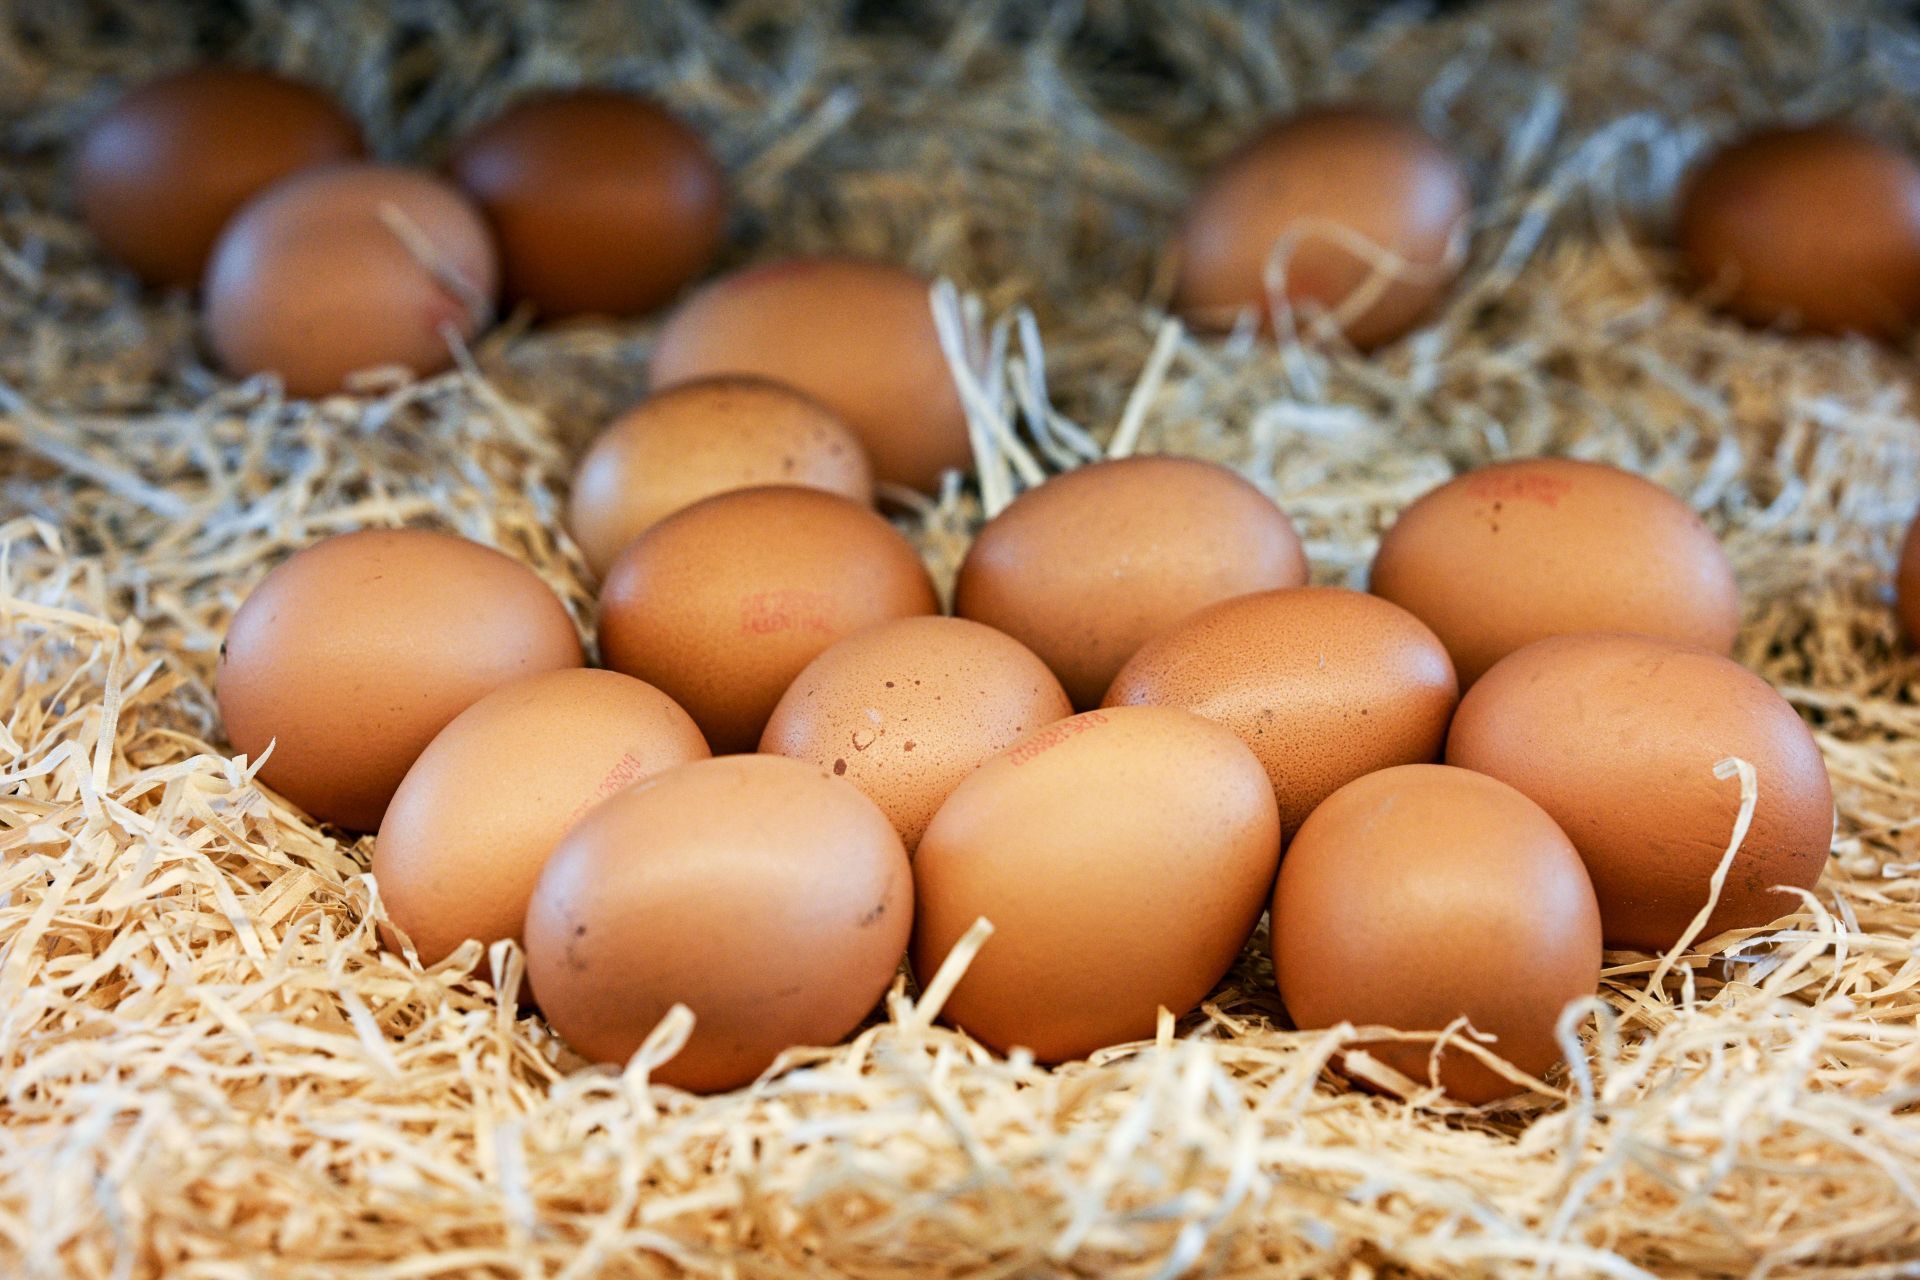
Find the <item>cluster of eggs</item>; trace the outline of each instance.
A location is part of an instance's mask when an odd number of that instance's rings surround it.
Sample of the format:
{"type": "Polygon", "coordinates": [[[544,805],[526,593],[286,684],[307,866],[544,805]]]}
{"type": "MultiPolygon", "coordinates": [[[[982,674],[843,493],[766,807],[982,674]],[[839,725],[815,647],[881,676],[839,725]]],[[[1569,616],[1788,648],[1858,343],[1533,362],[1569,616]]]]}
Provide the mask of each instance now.
{"type": "MultiPolygon", "coordinates": [[[[1440,1030],[1464,1020],[1523,1071],[1553,1066],[1561,1010],[1597,987],[1603,945],[1650,950],[1777,920],[1819,877],[1833,828],[1832,791],[1813,736],[1780,695],[1728,657],[1740,613],[1731,565],[1699,518],[1659,487],[1609,466],[1552,459],[1499,464],[1455,478],[1408,508],[1382,539],[1367,592],[1314,586],[1292,521],[1234,472],[1195,460],[1147,456],[1096,463],[1035,485],[982,527],[960,571],[948,617],[914,548],[872,508],[879,483],[930,490],[969,459],[966,424],[918,275],[881,262],[815,257],[724,276],[681,303],[657,336],[647,398],[614,422],[580,462],[567,524],[600,585],[595,669],[564,606],[530,569],[495,550],[437,532],[381,529],[327,538],[277,566],[233,616],[217,676],[224,727],[265,783],[321,820],[373,833],[375,876],[399,943],[436,965],[470,939],[524,943],[533,997],[556,1031],[589,1058],[623,1061],[676,1002],[697,1015],[691,1041],[657,1076],[695,1090],[750,1081],[790,1046],[834,1041],[860,1024],[905,959],[921,982],[993,929],[946,996],[942,1015],[990,1046],[1059,1061],[1153,1034],[1159,1012],[1195,1009],[1269,915],[1277,986],[1294,1023],[1440,1030]]],[[[210,349],[234,373],[274,372],[294,394],[335,393],[364,367],[442,368],[506,296],[547,317],[648,311],[707,269],[724,239],[726,182],[701,139],[650,101],[593,89],[523,101],[458,145],[447,175],[366,164],[358,128],[316,90],[264,73],[205,67],[136,90],[87,134],[77,170],[80,205],[105,245],[154,283],[201,283],[210,349]]],[[[1174,306],[1196,326],[1293,325],[1369,349],[1420,323],[1458,271],[1472,205],[1460,162],[1416,125],[1373,109],[1339,107],[1282,121],[1228,159],[1198,193],[1180,230],[1174,306]]],[[[1920,168],[1865,134],[1828,125],[1759,134],[1703,165],[1681,201],[1680,248],[1696,279],[1753,321],[1894,335],[1920,314],[1920,168]],[[1841,189],[1863,194],[1837,223],[1806,215],[1841,189]]],[[[1468,1101],[1495,1100],[1515,1086],[1472,1052],[1385,1040],[1375,1056],[1468,1101]]]]}

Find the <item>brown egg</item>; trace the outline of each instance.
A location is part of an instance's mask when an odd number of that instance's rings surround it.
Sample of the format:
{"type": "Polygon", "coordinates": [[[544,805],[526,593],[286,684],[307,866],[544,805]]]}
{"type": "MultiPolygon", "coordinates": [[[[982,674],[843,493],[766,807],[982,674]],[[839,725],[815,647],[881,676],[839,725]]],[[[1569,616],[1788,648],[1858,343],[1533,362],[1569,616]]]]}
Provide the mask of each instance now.
{"type": "MultiPolygon", "coordinates": [[[[1602,960],[1600,918],[1592,887],[1568,838],[1542,809],[1510,786],[1474,773],[1439,765],[1414,763],[1368,774],[1338,789],[1303,825],[1283,861],[1272,902],[1272,948],[1278,986],[1293,1022],[1304,1030],[1348,1024],[1435,1033],[1466,1017],[1473,1031],[1494,1037],[1487,1050],[1539,1077],[1562,1059],[1555,1026],[1567,1004],[1596,993],[1602,960]]],[[[1376,1040],[1361,1047],[1417,1084],[1436,1083],[1458,1101],[1479,1105],[1511,1096],[1521,1089],[1466,1050],[1450,1047],[1441,1055],[1438,1080],[1431,1079],[1432,1042],[1376,1040]]]]}
{"type": "Polygon", "coordinates": [[[268,574],[234,615],[222,647],[216,688],[228,741],[255,760],[273,747],[257,778],[316,818],[355,831],[374,831],[406,771],[445,725],[489,692],[521,676],[582,665],[583,655],[576,628],[552,591],[525,565],[491,548],[450,535],[415,529],[381,529],[332,536],[300,551],[268,574]]]}
{"type": "Polygon", "coordinates": [[[959,783],[981,763],[1035,729],[1068,716],[1073,711],[1057,680],[1035,654],[1005,634],[964,619],[926,616],[906,618],[865,629],[838,642],[808,664],[780,699],[761,739],[759,750],[812,761],[847,779],[875,801],[894,824],[911,854],[939,806],[959,783]]]}
{"type": "Polygon", "coordinates": [[[1183,1016],[1203,1000],[1235,960],[1266,904],[1279,854],[1279,827],[1271,787],[1249,748],[1220,725],[1173,707],[1124,707],[1081,714],[1037,730],[969,775],[940,808],[913,859],[918,910],[911,952],[912,969],[924,987],[975,920],[986,916],[995,928],[947,1000],[942,1016],[994,1049],[1027,1046],[1041,1061],[1056,1062],[1154,1035],[1159,1007],[1183,1016]]]}
{"type": "Polygon", "coordinates": [[[770,263],[728,275],[691,296],[663,326],[652,355],[649,378],[656,389],[715,374],[755,374],[786,383],[813,397],[844,420],[862,439],[879,479],[937,493],[944,471],[969,469],[972,459],[965,416],[931,316],[929,279],[897,266],[849,258],[811,258],[770,263]]]}
{"type": "Polygon", "coordinates": [[[1553,458],[1538,458],[1490,465],[1455,478],[1410,505],[1384,536],[1372,566],[1371,591],[1405,608],[1432,628],[1449,650],[1462,686],[1469,686],[1501,657],[1546,636],[1596,630],[1637,632],[1729,652],[1740,622],[1738,591],[1731,565],[1714,535],[1685,503],[1649,481],[1608,465],[1553,458]]]}
{"type": "Polygon", "coordinates": [[[1920,644],[1920,516],[1909,525],[1902,547],[1896,573],[1896,607],[1903,631],[1911,643],[1920,644]]]}
{"type": "Polygon", "coordinates": [[[597,803],[667,768],[709,756],[708,748],[688,715],[659,689],[615,672],[572,667],[527,677],[495,689],[455,717],[413,763],[385,811],[371,863],[392,921],[407,933],[425,966],[437,963],[470,937],[486,943],[519,936],[535,881],[561,837],[597,803]]]}
{"type": "Polygon", "coordinates": [[[316,169],[281,181],[247,204],[230,222],[215,246],[204,286],[205,322],[209,344],[224,369],[238,377],[271,371],[298,397],[339,392],[350,374],[375,367],[400,366],[425,376],[453,363],[449,336],[470,341],[491,316],[497,278],[495,252],[483,219],[457,189],[425,172],[371,165],[347,165],[316,169]]]}
{"type": "Polygon", "coordinates": [[[1462,701],[1449,735],[1447,762],[1499,778],[1525,793],[1553,816],[1581,852],[1598,894],[1606,938],[1613,947],[1659,952],[1673,945],[1708,900],[1709,881],[1733,834],[1742,794],[1737,777],[1715,778],[1715,765],[1727,756],[1745,759],[1757,773],[1758,801],[1752,824],[1700,939],[1732,929],[1765,925],[1799,908],[1800,898],[1775,886],[1812,889],[1826,863],[1835,817],[1830,782],[1818,745],[1791,706],[1759,677],[1720,654],[1640,636],[1585,634],[1541,640],[1500,662],[1462,701]]]}
{"type": "Polygon", "coordinates": [[[1679,247],[1692,282],[1735,315],[1754,324],[1893,338],[1907,333],[1920,313],[1920,165],[1900,148],[1844,123],[1829,122],[1806,126],[1766,128],[1737,140],[1711,155],[1691,176],[1681,194],[1677,224],[1679,247]]]}
{"type": "Polygon", "coordinates": [[[1156,456],[1097,463],[1062,474],[1020,496],[981,530],[958,574],[954,612],[1004,631],[1033,649],[1057,675],[1077,707],[1096,707],[1120,668],[1140,646],[1203,606],[1237,595],[1306,583],[1307,566],[1299,539],[1289,518],[1247,481],[1223,467],[1192,459],[1156,456]]]}
{"type": "Polygon", "coordinates": [[[1175,308],[1197,328],[1227,329],[1247,311],[1270,321],[1273,271],[1284,268],[1284,297],[1307,318],[1323,314],[1335,317],[1348,341],[1364,351],[1401,335],[1421,321],[1451,284],[1459,268],[1452,246],[1471,212],[1471,195],[1463,168],[1452,152],[1410,120],[1369,107],[1349,106],[1312,110],[1269,126],[1219,166],[1195,196],[1181,226],[1175,308]]]}
{"type": "Polygon", "coordinates": [[[1274,786],[1284,833],[1290,835],[1329,794],[1353,779],[1389,766],[1437,760],[1457,698],[1454,670],[1440,641],[1418,619],[1382,599],[1345,589],[1304,587],[1240,596],[1205,608],[1148,643],[1123,668],[1106,695],[1107,706],[1143,704],[1179,706],[1225,724],[1255,752],[1274,786]]]}
{"type": "Polygon", "coordinates": [[[217,236],[233,214],[250,198],[284,176],[309,167],[356,159],[365,152],[359,126],[323,91],[265,70],[209,64],[158,78],[132,90],[89,127],[77,146],[74,162],[75,191],[82,217],[106,250],[151,284],[179,286],[198,285],[217,236]]]}
{"type": "Polygon", "coordinates": [[[659,520],[706,497],[741,488],[783,484],[824,489],[868,506],[874,501],[871,467],[858,440],[834,414],[801,393],[764,379],[724,377],[686,383],[652,395],[616,418],[584,456],[574,479],[567,517],[569,528],[594,572],[603,576],[617,555],[659,520]]]}
{"type": "Polygon", "coordinates": [[[897,836],[883,814],[858,790],[812,765],[776,756],[740,756],[688,763],[658,775],[597,806],[565,837],[540,876],[526,920],[527,971],[550,1025],[577,1051],[596,1061],[624,1064],[676,1002],[687,1006],[695,1019],[690,1041],[652,1080],[704,1093],[747,1085],[790,1046],[831,1044],[855,1029],[892,983],[906,944],[913,911],[912,872],[897,836]]]}
{"type": "Polygon", "coordinates": [[[464,138],[451,159],[454,178],[485,211],[499,239],[506,293],[550,316],[641,313],[664,303],[710,264],[721,244],[727,208],[726,178],[701,136],[653,101],[603,88],[541,94],[521,101],[464,138]]]}
{"type": "Polygon", "coordinates": [[[844,498],[813,489],[779,486],[735,491],[704,500],[658,523],[619,557],[608,574],[600,597],[599,639],[606,665],[657,685],[688,710],[717,754],[753,750],[780,696],[806,665],[841,637],[878,622],[939,611],[933,585],[913,546],[879,515],[844,498]]]}

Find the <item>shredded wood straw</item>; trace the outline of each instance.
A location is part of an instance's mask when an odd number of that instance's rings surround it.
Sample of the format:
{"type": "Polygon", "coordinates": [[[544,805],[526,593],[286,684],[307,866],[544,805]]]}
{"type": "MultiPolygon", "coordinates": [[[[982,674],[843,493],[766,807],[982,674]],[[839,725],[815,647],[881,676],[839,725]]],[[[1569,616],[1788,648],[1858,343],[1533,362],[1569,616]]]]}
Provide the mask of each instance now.
{"type": "MultiPolygon", "coordinates": [[[[1401,11],[1205,0],[875,7],[858,30],[799,0],[734,5],[335,3],[194,8],[97,0],[11,6],[0,20],[0,118],[16,158],[0,175],[0,1273],[39,1276],[926,1276],[1911,1274],[1920,1264],[1920,663],[1898,639],[1886,596],[1893,544],[1920,499],[1920,433],[1911,350],[1751,333],[1675,288],[1662,234],[1674,181],[1697,150],[1748,120],[1840,112],[1920,143],[1920,34],[1877,9],[1838,0],[1498,3],[1417,25],[1401,11]],[[670,1017],[622,1075],[584,1069],[491,981],[518,982],[516,948],[470,946],[428,972],[380,948],[367,848],[316,830],[223,753],[209,681],[226,618],[268,567],[318,536],[369,524],[433,523],[503,547],[534,565],[585,619],[583,564],[556,519],[572,456],[607,414],[639,391],[652,325],[501,326],[449,375],[306,404],[212,374],[196,346],[188,300],[144,296],[100,258],[69,212],[59,148],[121,85],[213,50],[276,64],[335,86],[389,157],[439,157],[448,135],[532,84],[594,79],[656,90],[709,132],[739,183],[738,258],[834,248],[894,257],[954,281],[939,303],[993,503],[1102,448],[1188,451],[1241,465],[1297,517],[1323,580],[1358,583],[1378,533],[1405,502],[1453,470],[1504,454],[1549,451],[1622,462],[1687,496],[1726,537],[1748,610],[1739,650],[1814,723],[1836,784],[1840,817],[1831,869],[1795,917],[1658,956],[1611,955],[1602,991],[1562,1021],[1571,1065],[1523,1107],[1483,1114],[1343,1088],[1327,1065],[1361,1031],[1288,1031],[1257,941],[1205,1009],[1144,1044],[1050,1071],[973,1048],[902,987],[851,1044],[796,1051],[754,1089],[700,1100],[647,1084],[689,1029],[670,1017]],[[1471,156],[1480,202],[1463,280],[1432,327],[1366,360],[1327,345],[1196,338],[1163,323],[1165,237],[1191,176],[1271,111],[1349,93],[1412,109],[1471,156]]],[[[954,485],[911,516],[932,563],[950,574],[980,508],[954,485]]],[[[1376,1059],[1353,1053],[1350,1069],[1404,1089],[1376,1059]]],[[[1730,838],[1741,785],[1725,765],[1730,838]]],[[[1495,1062],[1464,1024],[1448,1034],[1495,1062]]]]}

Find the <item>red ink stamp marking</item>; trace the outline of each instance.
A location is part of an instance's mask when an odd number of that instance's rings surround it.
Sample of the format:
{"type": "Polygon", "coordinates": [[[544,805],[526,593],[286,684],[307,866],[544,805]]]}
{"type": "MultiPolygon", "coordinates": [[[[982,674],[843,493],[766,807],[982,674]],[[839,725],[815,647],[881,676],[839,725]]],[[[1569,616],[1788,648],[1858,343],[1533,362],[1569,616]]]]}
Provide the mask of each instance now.
{"type": "Polygon", "coordinates": [[[1471,475],[1466,482],[1467,491],[1475,497],[1493,501],[1528,501],[1552,508],[1574,487],[1573,482],[1563,477],[1529,472],[1515,472],[1496,468],[1471,475]]]}
{"type": "Polygon", "coordinates": [[[761,635],[795,631],[830,637],[839,634],[833,623],[832,600],[823,593],[802,589],[780,589],[747,594],[740,598],[740,630],[743,634],[761,635]]]}
{"type": "Polygon", "coordinates": [[[1016,768],[1023,765],[1072,738],[1108,722],[1108,718],[1100,711],[1091,711],[1062,721],[1038,733],[1028,740],[1011,749],[1008,754],[1009,763],[1016,768]]]}
{"type": "Polygon", "coordinates": [[[630,752],[624,752],[605,773],[592,792],[568,814],[565,825],[571,829],[592,807],[650,776],[646,764],[630,752]]]}

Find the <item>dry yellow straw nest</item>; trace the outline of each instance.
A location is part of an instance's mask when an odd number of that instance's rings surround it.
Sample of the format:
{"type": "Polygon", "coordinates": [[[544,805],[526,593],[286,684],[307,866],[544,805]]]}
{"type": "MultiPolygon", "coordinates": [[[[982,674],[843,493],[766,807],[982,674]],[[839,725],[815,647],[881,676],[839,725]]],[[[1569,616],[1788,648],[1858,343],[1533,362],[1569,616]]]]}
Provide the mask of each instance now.
{"type": "MultiPolygon", "coordinates": [[[[1920,663],[1897,641],[1886,598],[1892,540],[1920,500],[1913,351],[1755,334],[1705,312],[1674,289],[1662,237],[1674,179],[1702,145],[1744,120],[1841,112],[1920,141],[1920,27],[1839,0],[1495,3],[1422,24],[1360,8],[1219,2],[871,6],[855,30],[803,3],[461,5],[414,0],[188,8],[105,1],[9,5],[0,21],[0,116],[13,151],[0,196],[0,1274],[43,1276],[785,1276],[1662,1274],[1893,1275],[1920,1267],[1920,663]],[[742,256],[837,247],[901,258],[956,282],[984,352],[1007,342],[990,394],[1062,413],[1107,440],[1130,410],[1142,449],[1190,451],[1246,466],[1301,523],[1323,580],[1354,582],[1392,513],[1452,469],[1510,452],[1552,451],[1622,462],[1689,497],[1724,535],[1746,595],[1739,651],[1814,722],[1839,793],[1833,864],[1806,908],[1774,929],[1718,939],[1670,965],[1614,954],[1561,1097],[1493,1116],[1342,1090],[1324,1069],[1345,1035],[1287,1031],[1255,947],[1203,1012],[1145,1045],[1049,1072],[974,1049],[903,990],[851,1045],[792,1054],[783,1073],[739,1094],[700,1099],[648,1088],[645,1055],[624,1076],[584,1070],[486,980],[520,961],[473,946],[426,973],[379,948],[367,842],[344,846],[262,791],[222,751],[209,681],[227,616],[269,566],[324,533],[391,522],[446,525],[524,557],[584,611],[581,563],[555,516],[580,441],[640,386],[650,326],[497,331],[452,375],[309,404],[208,372],[183,299],[148,299],[103,263],[70,215],[56,159],[63,141],[125,81],[213,50],[269,61],[339,87],[389,154],[426,150],[527,85],[588,77],[653,88],[710,131],[740,184],[742,256]],[[1473,158],[1483,202],[1468,274],[1435,326],[1377,356],[1192,340],[1159,328],[1160,248],[1189,176],[1273,109],[1348,92],[1412,108],[1473,158]]],[[[954,492],[923,516],[922,545],[949,570],[979,506],[954,492]]]]}

